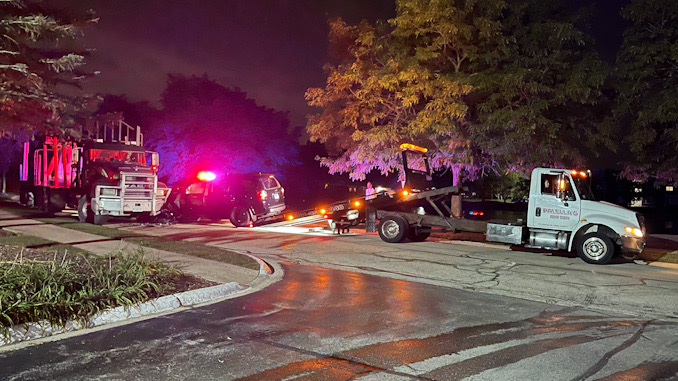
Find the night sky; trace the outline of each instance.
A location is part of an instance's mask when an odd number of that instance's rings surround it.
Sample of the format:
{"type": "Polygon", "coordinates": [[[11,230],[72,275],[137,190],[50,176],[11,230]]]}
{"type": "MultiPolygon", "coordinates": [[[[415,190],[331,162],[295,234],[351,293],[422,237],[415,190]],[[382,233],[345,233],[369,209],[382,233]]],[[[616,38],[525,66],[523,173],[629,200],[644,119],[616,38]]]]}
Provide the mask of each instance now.
{"type": "MultiPolygon", "coordinates": [[[[102,72],[87,83],[85,90],[107,94],[125,94],[133,101],[148,101],[157,107],[168,73],[206,75],[227,87],[239,87],[260,104],[290,113],[292,125],[305,125],[305,115],[310,111],[303,98],[307,87],[324,86],[324,77],[322,67],[328,60],[327,17],[340,16],[352,24],[364,18],[370,21],[392,18],[395,14],[394,0],[201,0],[197,1],[175,0],[93,0],[85,2],[62,0],[67,6],[87,7],[95,10],[100,19],[98,24],[86,30],[84,41],[87,47],[97,49],[89,61],[89,69],[102,72]]],[[[617,14],[626,0],[598,0],[599,15],[589,31],[597,40],[602,57],[611,62],[614,58],[614,52],[621,41],[621,19],[617,14]]],[[[568,1],[572,7],[588,4],[587,0],[568,1]]]]}

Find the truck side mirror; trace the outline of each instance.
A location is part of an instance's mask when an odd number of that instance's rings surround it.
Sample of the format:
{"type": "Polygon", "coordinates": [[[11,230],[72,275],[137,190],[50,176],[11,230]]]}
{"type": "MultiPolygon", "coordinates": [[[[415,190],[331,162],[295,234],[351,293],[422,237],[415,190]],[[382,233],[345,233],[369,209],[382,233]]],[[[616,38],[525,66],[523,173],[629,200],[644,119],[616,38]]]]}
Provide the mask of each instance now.
{"type": "MultiPolygon", "coordinates": [[[[146,164],[154,167],[158,167],[159,165],[159,154],[156,152],[150,151],[145,152],[150,155],[150,163],[148,163],[146,164]]],[[[148,160],[148,155],[147,158],[148,160]]]]}

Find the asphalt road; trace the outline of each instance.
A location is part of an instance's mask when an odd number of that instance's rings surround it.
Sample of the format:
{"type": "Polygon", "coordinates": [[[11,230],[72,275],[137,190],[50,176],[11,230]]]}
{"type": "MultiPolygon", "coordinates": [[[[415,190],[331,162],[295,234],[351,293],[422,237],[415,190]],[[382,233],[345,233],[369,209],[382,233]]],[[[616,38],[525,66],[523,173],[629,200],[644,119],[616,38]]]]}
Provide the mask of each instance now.
{"type": "Polygon", "coordinates": [[[408,380],[412,379],[573,380],[598,379],[623,380],[672,379],[678,377],[678,292],[678,270],[625,263],[603,266],[586,265],[577,258],[508,251],[504,248],[439,242],[386,244],[373,235],[333,236],[307,229],[284,233],[255,229],[233,229],[226,225],[181,225],[166,227],[134,227],[135,231],[203,242],[258,255],[285,273],[281,281],[253,294],[165,316],[0,354],[0,379],[5,380],[124,380],[225,380],[242,378],[257,380],[408,380]]]}

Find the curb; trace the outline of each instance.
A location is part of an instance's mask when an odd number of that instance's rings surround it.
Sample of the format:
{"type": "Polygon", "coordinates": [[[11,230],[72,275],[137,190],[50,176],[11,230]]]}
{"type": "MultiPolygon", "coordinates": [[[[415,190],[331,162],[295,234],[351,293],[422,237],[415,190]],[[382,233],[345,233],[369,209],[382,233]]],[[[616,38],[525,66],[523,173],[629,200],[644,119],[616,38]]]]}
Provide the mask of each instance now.
{"type": "Polygon", "coordinates": [[[248,289],[250,287],[234,282],[222,284],[165,296],[131,306],[121,306],[98,313],[87,321],[79,320],[69,320],[62,326],[53,326],[47,321],[35,322],[9,328],[7,336],[0,337],[0,347],[78,330],[96,327],[121,321],[170,311],[178,308],[191,306],[220,299],[248,289]]]}
{"type": "Polygon", "coordinates": [[[261,259],[253,255],[246,253],[238,253],[244,255],[245,255],[253,259],[258,262],[260,267],[259,271],[259,275],[270,275],[274,273],[274,271],[273,267],[261,259]]]}

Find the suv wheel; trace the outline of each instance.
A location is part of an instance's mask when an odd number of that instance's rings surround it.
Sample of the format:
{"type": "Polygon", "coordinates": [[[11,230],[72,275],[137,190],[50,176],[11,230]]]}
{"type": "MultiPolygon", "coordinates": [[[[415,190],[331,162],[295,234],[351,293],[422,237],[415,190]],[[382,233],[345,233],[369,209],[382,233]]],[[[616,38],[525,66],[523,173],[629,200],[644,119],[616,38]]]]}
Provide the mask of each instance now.
{"type": "Polygon", "coordinates": [[[235,206],[230,213],[230,220],[233,225],[237,227],[242,227],[249,226],[253,221],[251,214],[248,208],[244,206],[235,206]]]}

